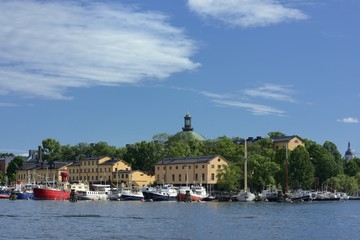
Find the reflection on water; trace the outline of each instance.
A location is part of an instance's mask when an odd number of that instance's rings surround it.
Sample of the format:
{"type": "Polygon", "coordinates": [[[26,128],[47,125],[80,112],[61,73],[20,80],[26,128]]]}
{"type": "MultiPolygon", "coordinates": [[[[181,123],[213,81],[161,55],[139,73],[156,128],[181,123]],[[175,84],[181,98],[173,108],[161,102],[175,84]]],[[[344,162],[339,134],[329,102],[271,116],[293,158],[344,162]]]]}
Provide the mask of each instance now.
{"type": "Polygon", "coordinates": [[[80,201],[73,203],[66,201],[32,201],[20,200],[14,201],[0,200],[0,220],[2,227],[2,236],[7,236],[7,239],[211,239],[335,239],[360,239],[359,233],[360,225],[360,201],[337,202],[301,203],[292,204],[286,203],[256,203],[220,202],[193,203],[165,202],[118,202],[80,201]]]}

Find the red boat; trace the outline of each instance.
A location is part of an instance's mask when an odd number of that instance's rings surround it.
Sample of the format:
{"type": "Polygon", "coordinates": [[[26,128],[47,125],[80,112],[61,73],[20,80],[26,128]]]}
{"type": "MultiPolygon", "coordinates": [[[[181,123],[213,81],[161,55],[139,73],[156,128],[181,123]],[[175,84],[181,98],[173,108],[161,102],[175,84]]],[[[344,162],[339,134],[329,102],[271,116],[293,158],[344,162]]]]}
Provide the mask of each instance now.
{"type": "Polygon", "coordinates": [[[197,202],[202,201],[209,196],[206,192],[206,189],[203,187],[199,185],[198,186],[184,187],[183,186],[179,188],[179,192],[177,197],[178,199],[178,201],[183,201],[187,202],[191,201],[195,201],[197,202]]]}
{"type": "Polygon", "coordinates": [[[34,199],[37,200],[69,200],[71,191],[67,188],[68,183],[67,182],[67,175],[69,175],[65,172],[61,173],[62,178],[62,182],[56,187],[37,187],[33,188],[34,195],[34,199]]]}
{"type": "Polygon", "coordinates": [[[44,188],[37,187],[33,189],[34,195],[34,199],[37,200],[68,200],[70,197],[70,191],[53,188],[48,188],[50,187],[44,188]]]}

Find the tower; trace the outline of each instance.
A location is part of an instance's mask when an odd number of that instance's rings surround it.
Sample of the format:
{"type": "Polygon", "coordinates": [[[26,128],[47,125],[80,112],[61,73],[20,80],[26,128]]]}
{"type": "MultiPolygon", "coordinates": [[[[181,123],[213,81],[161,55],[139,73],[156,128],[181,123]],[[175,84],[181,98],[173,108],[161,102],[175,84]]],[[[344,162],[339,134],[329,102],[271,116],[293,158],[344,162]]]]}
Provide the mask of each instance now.
{"type": "Polygon", "coordinates": [[[186,114],[184,118],[184,127],[182,128],[184,132],[193,131],[193,129],[191,125],[191,116],[188,114],[186,114]]]}

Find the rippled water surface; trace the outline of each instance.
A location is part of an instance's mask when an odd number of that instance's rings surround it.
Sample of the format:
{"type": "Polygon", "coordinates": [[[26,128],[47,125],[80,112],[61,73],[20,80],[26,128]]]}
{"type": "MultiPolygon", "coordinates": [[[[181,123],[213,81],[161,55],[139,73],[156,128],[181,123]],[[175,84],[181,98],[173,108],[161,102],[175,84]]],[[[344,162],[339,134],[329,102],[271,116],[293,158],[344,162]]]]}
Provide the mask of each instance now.
{"type": "Polygon", "coordinates": [[[186,203],[174,202],[135,202],[81,201],[74,203],[66,201],[0,200],[0,207],[1,239],[158,239],[313,239],[360,239],[360,201],[335,202],[289,203],[249,203],[227,202],[186,203]]]}

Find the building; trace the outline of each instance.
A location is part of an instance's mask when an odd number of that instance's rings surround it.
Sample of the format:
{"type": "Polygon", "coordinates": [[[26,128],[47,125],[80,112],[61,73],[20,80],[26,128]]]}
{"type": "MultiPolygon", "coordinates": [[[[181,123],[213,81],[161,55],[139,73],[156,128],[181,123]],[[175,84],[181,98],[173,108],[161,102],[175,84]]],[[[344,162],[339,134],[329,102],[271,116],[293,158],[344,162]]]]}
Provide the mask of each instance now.
{"type": "Polygon", "coordinates": [[[68,168],[68,178],[70,182],[79,182],[100,183],[109,184],[113,181],[112,177],[114,172],[121,170],[131,170],[131,165],[123,160],[115,159],[108,157],[93,157],[89,158],[83,159],[73,163],[68,168]]]}
{"type": "Polygon", "coordinates": [[[8,165],[14,158],[14,156],[2,156],[4,157],[0,157],[0,173],[6,174],[8,165]]]}
{"type": "Polygon", "coordinates": [[[58,161],[50,162],[46,162],[33,160],[24,163],[22,167],[16,170],[16,181],[24,182],[41,183],[53,183],[62,181],[61,173],[68,171],[67,167],[73,163],[66,162],[56,162],[58,161]]]}
{"type": "Polygon", "coordinates": [[[278,149],[282,149],[283,147],[285,150],[287,145],[287,149],[292,151],[293,150],[298,146],[305,146],[304,142],[300,137],[296,135],[291,135],[293,136],[286,136],[272,139],[273,141],[274,148],[277,150],[278,149]]]}
{"type": "Polygon", "coordinates": [[[351,149],[350,142],[348,142],[348,148],[346,152],[345,153],[344,159],[347,161],[349,161],[354,158],[355,158],[355,155],[354,150],[351,149]]]}
{"type": "Polygon", "coordinates": [[[155,182],[155,178],[154,174],[138,170],[117,170],[119,171],[113,173],[113,180],[112,180],[114,185],[122,187],[141,187],[151,185],[155,182]]]}
{"type": "Polygon", "coordinates": [[[182,127],[182,131],[179,132],[172,136],[171,139],[176,140],[174,141],[179,140],[188,141],[192,139],[199,140],[197,141],[202,141],[206,140],[205,137],[198,133],[194,131],[194,129],[192,126],[191,119],[193,118],[188,114],[186,114],[184,118],[184,127],[182,127]]]}
{"type": "Polygon", "coordinates": [[[184,157],[172,158],[166,158],[160,161],[155,164],[155,172],[156,182],[159,184],[172,184],[176,185],[197,184],[216,185],[218,180],[218,176],[217,175],[218,171],[225,167],[224,166],[228,165],[228,161],[220,156],[219,155],[215,156],[184,157]]]}

